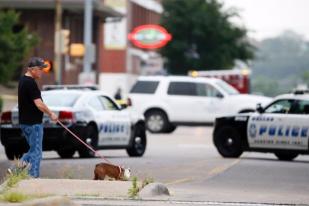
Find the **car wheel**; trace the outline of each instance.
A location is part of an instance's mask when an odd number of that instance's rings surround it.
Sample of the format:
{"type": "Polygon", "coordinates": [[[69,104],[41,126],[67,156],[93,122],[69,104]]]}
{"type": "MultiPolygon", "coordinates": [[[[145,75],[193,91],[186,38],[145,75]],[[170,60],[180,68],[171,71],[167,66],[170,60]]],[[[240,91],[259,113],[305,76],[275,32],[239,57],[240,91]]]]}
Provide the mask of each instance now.
{"type": "Polygon", "coordinates": [[[238,157],[242,154],[243,150],[241,145],[241,141],[239,133],[233,128],[231,127],[222,127],[224,128],[220,129],[216,132],[215,131],[214,139],[214,143],[219,153],[224,157],[230,158],[234,158],[238,157]]]}
{"type": "Polygon", "coordinates": [[[139,157],[143,156],[144,153],[146,149],[147,142],[146,138],[146,134],[145,127],[141,125],[137,125],[134,131],[134,138],[133,136],[132,142],[129,148],[126,150],[129,156],[134,157],[139,157]]]}
{"type": "Polygon", "coordinates": [[[6,146],[5,147],[5,151],[6,155],[9,160],[20,159],[22,156],[26,151],[22,148],[18,146],[12,145],[8,145],[6,146]]]}
{"type": "Polygon", "coordinates": [[[73,148],[70,148],[66,149],[58,149],[57,152],[60,157],[65,159],[72,158],[76,150],[73,148]]]}
{"type": "MultiPolygon", "coordinates": [[[[98,142],[98,133],[95,127],[93,126],[88,126],[87,129],[86,134],[86,138],[85,142],[91,146],[94,150],[96,150],[98,142]]],[[[78,151],[80,158],[90,158],[95,157],[95,153],[85,146],[86,145],[80,144],[78,151]]]]}
{"type": "Polygon", "coordinates": [[[276,152],[274,153],[276,157],[280,160],[285,161],[291,161],[297,157],[298,155],[298,153],[292,153],[280,152],[276,152]]]}
{"type": "Polygon", "coordinates": [[[146,113],[145,116],[146,128],[152,133],[164,133],[164,131],[168,128],[169,122],[168,124],[168,119],[165,113],[161,111],[157,110],[153,110],[146,113]]]}
{"type": "Polygon", "coordinates": [[[174,132],[177,127],[174,125],[170,124],[168,128],[166,129],[164,133],[170,133],[174,132]]]}

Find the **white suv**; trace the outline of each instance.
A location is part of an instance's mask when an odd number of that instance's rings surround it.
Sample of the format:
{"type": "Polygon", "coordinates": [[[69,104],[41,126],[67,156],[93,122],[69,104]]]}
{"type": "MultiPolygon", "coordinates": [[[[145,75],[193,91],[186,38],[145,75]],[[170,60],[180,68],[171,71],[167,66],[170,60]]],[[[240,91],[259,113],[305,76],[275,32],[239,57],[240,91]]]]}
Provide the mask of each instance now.
{"type": "Polygon", "coordinates": [[[244,94],[240,94],[237,90],[222,80],[214,78],[207,78],[201,77],[197,78],[185,76],[141,76],[132,88],[129,95],[132,104],[132,108],[145,115],[146,126],[149,131],[155,133],[168,133],[174,131],[177,125],[202,125],[214,123],[215,118],[219,116],[254,111],[258,103],[264,105],[270,102],[271,98],[260,96],[244,94]]]}

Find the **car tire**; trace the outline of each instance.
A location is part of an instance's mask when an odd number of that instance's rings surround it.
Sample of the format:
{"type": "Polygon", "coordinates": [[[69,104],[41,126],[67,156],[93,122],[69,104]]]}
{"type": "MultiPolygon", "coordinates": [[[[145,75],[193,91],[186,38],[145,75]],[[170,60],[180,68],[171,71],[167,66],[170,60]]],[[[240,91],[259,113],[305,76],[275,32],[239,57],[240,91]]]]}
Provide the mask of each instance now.
{"type": "Polygon", "coordinates": [[[75,153],[76,150],[73,148],[68,148],[64,149],[58,149],[57,152],[58,154],[61,158],[66,159],[72,158],[75,153]]]}
{"type": "Polygon", "coordinates": [[[243,152],[243,150],[241,144],[241,138],[237,130],[231,127],[224,127],[215,132],[214,139],[214,143],[218,151],[223,157],[230,158],[236,158],[240,156],[243,152]]]}
{"type": "Polygon", "coordinates": [[[276,157],[280,160],[285,161],[291,161],[297,157],[298,155],[298,153],[294,153],[280,152],[276,152],[274,153],[276,157]]]}
{"type": "Polygon", "coordinates": [[[134,130],[133,138],[129,148],[126,149],[127,153],[130,157],[139,157],[143,156],[144,152],[145,152],[147,143],[145,127],[142,125],[136,125],[135,129],[134,130]]]}
{"type": "Polygon", "coordinates": [[[5,146],[5,151],[6,155],[9,160],[20,159],[25,152],[26,152],[25,149],[22,148],[18,146],[12,145],[9,145],[5,146]]]}
{"type": "MultiPolygon", "coordinates": [[[[86,141],[84,141],[88,144],[95,150],[97,149],[98,139],[98,132],[96,128],[94,126],[90,125],[87,127],[86,134],[86,141]]],[[[78,151],[80,158],[91,158],[95,157],[95,153],[88,148],[84,145],[81,143],[79,147],[78,151]]]]}
{"type": "Polygon", "coordinates": [[[145,114],[145,122],[147,130],[148,130],[152,133],[164,133],[168,128],[169,124],[167,116],[163,111],[157,110],[153,110],[148,112],[145,114]]]}

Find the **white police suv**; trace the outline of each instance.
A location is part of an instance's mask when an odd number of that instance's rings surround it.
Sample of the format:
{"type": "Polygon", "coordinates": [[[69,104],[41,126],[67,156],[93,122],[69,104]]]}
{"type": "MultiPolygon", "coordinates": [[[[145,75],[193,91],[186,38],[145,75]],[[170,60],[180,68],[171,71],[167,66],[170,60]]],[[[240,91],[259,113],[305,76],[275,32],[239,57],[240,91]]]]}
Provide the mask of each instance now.
{"type": "MultiPolygon", "coordinates": [[[[131,111],[120,109],[113,99],[100,91],[94,91],[57,89],[42,92],[43,101],[58,115],[59,120],[71,130],[95,149],[126,149],[129,156],[142,156],[146,148],[146,136],[144,118],[140,115],[131,111]]],[[[94,154],[58,124],[54,123],[45,115],[43,119],[44,128],[43,151],[54,150],[63,158],[71,158],[77,150],[80,157],[93,157],[94,154]]],[[[1,116],[1,126],[0,130],[1,138],[1,142],[5,149],[6,154],[9,159],[19,158],[22,154],[28,150],[28,145],[19,128],[17,106],[11,111],[3,112],[1,116]]]]}
{"type": "Polygon", "coordinates": [[[237,115],[221,117],[216,119],[213,135],[213,141],[219,153],[224,157],[238,157],[245,151],[268,152],[273,153],[277,156],[279,160],[292,160],[300,154],[309,154],[308,140],[309,140],[309,91],[303,91],[290,94],[280,95],[273,100],[269,105],[264,108],[260,106],[257,107],[257,112],[253,113],[237,114],[237,115]]]}
{"type": "Polygon", "coordinates": [[[247,94],[241,94],[231,86],[222,80],[214,78],[197,77],[197,78],[186,76],[141,76],[132,88],[129,95],[132,105],[132,109],[137,111],[145,115],[146,128],[153,133],[169,133],[174,131],[178,125],[188,125],[193,126],[198,125],[213,124],[216,117],[232,114],[254,111],[257,103],[264,105],[268,104],[272,99],[267,97],[247,94]]]}

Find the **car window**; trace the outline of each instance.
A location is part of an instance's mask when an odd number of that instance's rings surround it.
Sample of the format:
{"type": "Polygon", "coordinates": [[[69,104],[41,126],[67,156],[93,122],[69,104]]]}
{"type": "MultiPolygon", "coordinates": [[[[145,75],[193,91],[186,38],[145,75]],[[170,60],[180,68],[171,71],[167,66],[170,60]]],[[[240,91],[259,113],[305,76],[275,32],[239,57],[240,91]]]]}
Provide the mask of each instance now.
{"type": "Polygon", "coordinates": [[[192,82],[170,82],[167,93],[170,95],[181,95],[192,96],[196,96],[197,94],[197,84],[192,82]]]}
{"type": "Polygon", "coordinates": [[[105,109],[104,108],[103,105],[98,97],[93,97],[88,101],[88,105],[93,108],[93,109],[97,111],[101,111],[105,109]]]}
{"type": "Polygon", "coordinates": [[[294,100],[285,99],[283,100],[279,100],[275,102],[270,105],[265,109],[265,113],[287,113],[289,112],[294,101],[294,100]]]}
{"type": "Polygon", "coordinates": [[[214,87],[212,85],[206,84],[207,96],[212,97],[216,97],[223,96],[220,91],[219,91],[214,87]]]}
{"type": "Polygon", "coordinates": [[[42,98],[45,104],[50,107],[56,106],[63,107],[72,107],[75,103],[79,97],[81,95],[79,94],[72,94],[68,93],[64,95],[63,93],[48,93],[50,94],[43,93],[42,96],[42,98]]]}
{"type": "Polygon", "coordinates": [[[158,86],[159,82],[157,81],[137,81],[135,85],[132,88],[130,92],[131,93],[138,93],[147,94],[151,94],[155,93],[156,90],[158,86]]]}
{"type": "Polygon", "coordinates": [[[292,107],[289,113],[294,114],[309,114],[309,101],[303,100],[298,100],[297,102],[296,100],[292,107]]]}
{"type": "Polygon", "coordinates": [[[197,96],[201,96],[214,97],[222,96],[222,94],[215,88],[211,85],[206,83],[207,84],[203,83],[197,83],[196,86],[197,92],[197,96]]]}
{"type": "Polygon", "coordinates": [[[231,95],[235,95],[239,94],[238,90],[237,90],[233,87],[224,81],[223,80],[219,80],[215,82],[216,85],[223,90],[228,94],[231,95]]]}
{"type": "Polygon", "coordinates": [[[102,103],[104,107],[104,109],[109,111],[112,110],[119,110],[117,106],[113,101],[108,98],[104,96],[100,96],[100,98],[99,96],[100,100],[102,103]]]}

